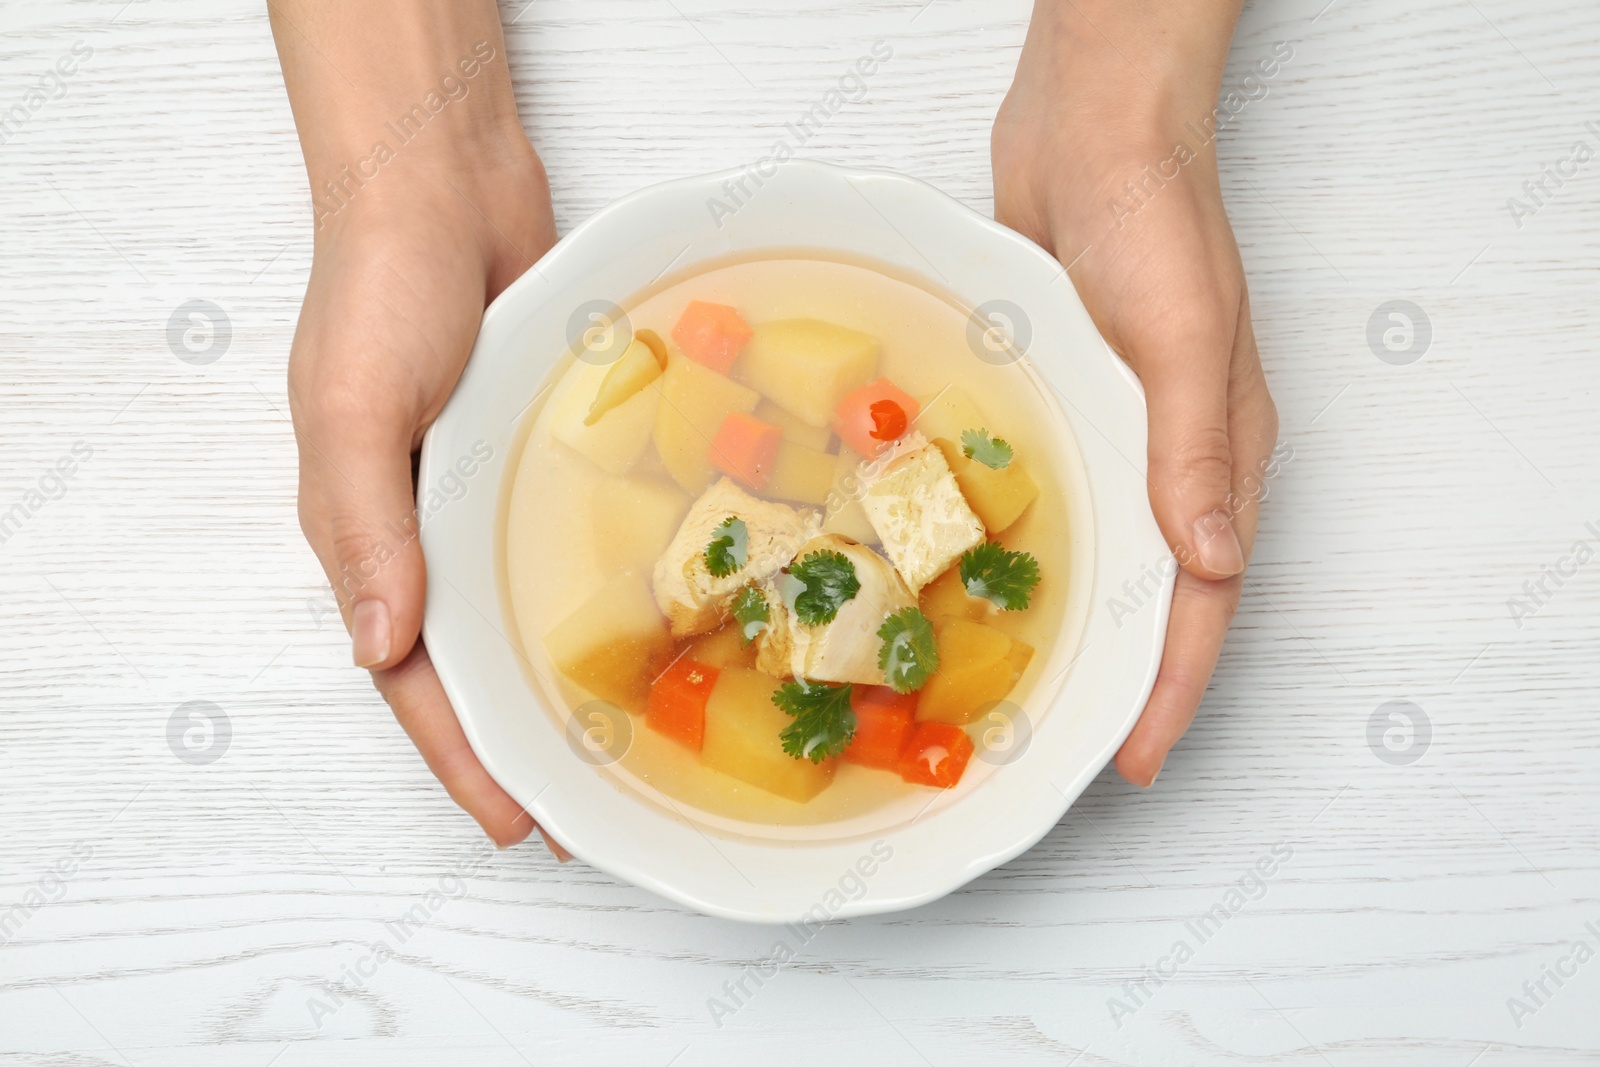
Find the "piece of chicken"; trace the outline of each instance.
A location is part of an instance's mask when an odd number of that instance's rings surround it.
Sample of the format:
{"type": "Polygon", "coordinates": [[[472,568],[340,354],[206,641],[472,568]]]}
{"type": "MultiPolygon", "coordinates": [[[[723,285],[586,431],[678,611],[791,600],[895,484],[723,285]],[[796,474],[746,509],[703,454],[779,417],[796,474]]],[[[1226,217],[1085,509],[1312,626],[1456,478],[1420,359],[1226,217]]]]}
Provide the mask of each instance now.
{"type": "Polygon", "coordinates": [[[658,607],[669,620],[673,636],[685,636],[715,630],[727,616],[732,599],[744,585],[767,581],[794,558],[795,550],[818,533],[821,519],[816,512],[755,498],[726,477],[708,488],[693,504],[653,571],[653,591],[658,607]],[[717,530],[730,517],[738,517],[747,526],[746,563],[722,578],[711,575],[705,553],[717,530]]]}
{"type": "Polygon", "coordinates": [[[813,681],[884,684],[886,678],[878,663],[882,641],[877,632],[888,616],[918,603],[890,563],[876,552],[851,539],[827,533],[804,544],[796,554],[796,563],[817,551],[836,551],[851,561],[860,587],[855,596],[841,605],[832,622],[814,626],[801,622],[793,606],[798,581],[781,573],[764,585],[769,617],[768,625],[759,638],[757,668],[776,677],[795,677],[813,681]]]}
{"type": "Polygon", "coordinates": [[[965,552],[985,540],[985,527],[966,501],[942,452],[922,435],[913,430],[875,460],[863,461],[859,476],[862,508],[879,536],[883,550],[913,593],[945,571],[965,552]]]}

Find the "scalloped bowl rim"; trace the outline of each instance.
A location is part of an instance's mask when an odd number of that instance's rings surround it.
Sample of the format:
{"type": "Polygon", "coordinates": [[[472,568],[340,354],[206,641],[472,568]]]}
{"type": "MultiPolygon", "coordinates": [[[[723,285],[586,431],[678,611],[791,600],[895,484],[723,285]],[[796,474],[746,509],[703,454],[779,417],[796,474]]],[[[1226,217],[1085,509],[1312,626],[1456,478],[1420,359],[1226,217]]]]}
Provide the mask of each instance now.
{"type": "Polygon", "coordinates": [[[773,923],[898,911],[937,899],[1029,849],[1055,825],[1126,739],[1150,694],[1160,662],[1177,567],[1147,505],[1145,403],[1139,381],[1101,338],[1059,264],[1035,244],[914,177],[796,158],[776,167],[726,221],[706,209],[751,167],[679,179],[638,190],[604,207],[573,230],[490,304],[458,387],[423,440],[418,481],[420,536],[429,570],[423,638],[469,742],[493,778],[579,860],[706,915],[773,923]],[[688,818],[662,818],[620,791],[556,740],[507,635],[493,621],[509,618],[495,569],[501,504],[518,419],[499,425],[508,405],[524,409],[565,348],[563,336],[575,295],[595,291],[637,292],[646,286],[594,282],[607,275],[630,278],[625,249],[670,247],[683,240],[704,242],[689,264],[732,252],[813,245],[889,263],[916,275],[940,264],[966,280],[944,285],[970,308],[995,297],[1017,300],[1033,323],[1035,338],[1058,337],[1067,357],[1029,360],[1059,396],[1079,398],[1062,409],[1078,444],[1093,503],[1095,559],[1089,613],[1072,668],[1032,741],[1065,748],[1061,767],[1022,757],[989,778],[1008,785],[979,808],[982,791],[966,796],[902,830],[901,852],[862,867],[871,845],[861,840],[791,845],[724,839],[719,847],[688,818]],[[494,456],[481,465],[495,491],[466,494],[429,513],[419,504],[470,445],[487,439],[494,456]],[[1093,606],[1130,579],[1157,578],[1129,619],[1093,606]],[[839,241],[810,241],[823,207],[839,241]],[[1075,690],[1091,710],[1067,717],[1059,708],[1075,690]],[[970,850],[936,849],[940,837],[965,833],[970,850]],[[872,211],[846,221],[853,207],[846,188],[872,211]],[[974,255],[1000,278],[974,273],[974,255]]]}

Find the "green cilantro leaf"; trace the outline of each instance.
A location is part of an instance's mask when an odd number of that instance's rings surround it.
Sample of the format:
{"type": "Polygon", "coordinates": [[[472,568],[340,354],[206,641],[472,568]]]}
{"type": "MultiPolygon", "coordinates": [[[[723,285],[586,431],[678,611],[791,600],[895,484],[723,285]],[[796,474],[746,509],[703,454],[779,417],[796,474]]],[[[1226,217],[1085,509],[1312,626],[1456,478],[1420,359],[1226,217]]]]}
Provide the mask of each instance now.
{"type": "Polygon", "coordinates": [[[800,621],[807,625],[821,625],[833,621],[842,605],[855,597],[861,588],[852,560],[837,551],[819,550],[806,556],[788,568],[788,575],[805,587],[796,591],[792,605],[800,621]]]}
{"type": "Polygon", "coordinates": [[[743,567],[748,559],[748,530],[744,521],[735,516],[729,516],[713,531],[714,535],[704,553],[708,570],[713,577],[726,577],[743,567]]]}
{"type": "Polygon", "coordinates": [[[1007,468],[1014,455],[1014,450],[1005,440],[991,437],[988,429],[966,429],[962,434],[962,443],[964,455],[995,470],[1007,468]]]}
{"type": "Polygon", "coordinates": [[[732,614],[741,627],[742,644],[748,645],[762,632],[768,628],[770,621],[770,614],[766,598],[755,586],[745,586],[736,597],[732,605],[732,614]]]}
{"type": "Polygon", "coordinates": [[[899,693],[918,691],[938,669],[939,655],[933,629],[925,615],[916,607],[910,607],[889,616],[877,632],[882,642],[878,664],[885,673],[887,683],[899,693]]]}
{"type": "Polygon", "coordinates": [[[797,759],[809,759],[815,763],[840,754],[849,744],[856,730],[856,717],[851,705],[852,686],[848,684],[836,686],[810,682],[802,679],[784,683],[775,690],[772,697],[774,704],[795,719],[780,732],[783,750],[797,759]]]}
{"type": "Polygon", "coordinates": [[[965,552],[959,563],[959,575],[969,595],[987,599],[1003,610],[1025,609],[1028,605],[1032,591],[1039,581],[1039,571],[1036,559],[1026,552],[1005,550],[998,542],[987,541],[965,552]]]}

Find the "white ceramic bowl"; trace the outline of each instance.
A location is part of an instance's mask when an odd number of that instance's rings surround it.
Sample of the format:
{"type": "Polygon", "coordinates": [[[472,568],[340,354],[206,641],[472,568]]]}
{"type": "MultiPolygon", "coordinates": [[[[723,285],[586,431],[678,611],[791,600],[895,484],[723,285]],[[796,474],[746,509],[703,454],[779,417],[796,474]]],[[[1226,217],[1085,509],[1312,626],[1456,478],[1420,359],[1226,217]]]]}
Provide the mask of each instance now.
{"type": "Polygon", "coordinates": [[[465,374],[423,443],[418,486],[429,585],[424,639],[468,738],[491,775],[580,861],[712,916],[761,922],[835,918],[908,908],[940,897],[1025,851],[1053,826],[1126,738],[1151,690],[1161,655],[1176,567],[1149,509],[1145,479],[1146,413],[1139,381],[1101,339],[1060,265],[1032,243],[914,178],[796,160],[763,175],[750,170],[680,180],[645,189],[610,205],[579,226],[489,306],[465,374]],[[527,668],[498,573],[501,523],[523,417],[568,349],[572,312],[598,298],[618,303],[699,261],[798,248],[819,249],[921,278],[974,312],[975,334],[1003,322],[1066,419],[1062,450],[1076,462],[1068,483],[1074,582],[1064,638],[1048,665],[1060,685],[1053,702],[1020,722],[1005,760],[974,761],[960,786],[919,805],[919,814],[891,826],[785,841],[737,829],[676,804],[651,803],[575,755],[527,668]],[[469,480],[455,466],[464,456],[476,456],[469,480]]]}

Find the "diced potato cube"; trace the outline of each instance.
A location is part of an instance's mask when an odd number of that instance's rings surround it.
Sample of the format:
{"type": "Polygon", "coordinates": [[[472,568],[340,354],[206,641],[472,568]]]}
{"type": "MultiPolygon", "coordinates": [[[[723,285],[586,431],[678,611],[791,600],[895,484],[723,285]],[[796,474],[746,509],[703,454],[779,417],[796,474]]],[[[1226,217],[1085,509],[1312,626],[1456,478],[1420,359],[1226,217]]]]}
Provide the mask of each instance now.
{"type": "Polygon", "coordinates": [[[963,466],[955,470],[957,481],[970,505],[991,532],[997,534],[1010,528],[1023,514],[1038,495],[1038,487],[1021,461],[1014,458],[1005,468],[996,470],[973,460],[967,460],[963,466]]]}
{"type": "Polygon", "coordinates": [[[962,488],[962,494],[992,533],[1002,533],[1011,527],[1038,495],[1038,486],[1020,459],[1015,459],[1000,470],[995,470],[969,458],[964,467],[955,473],[955,483],[962,488]]]}
{"type": "Polygon", "coordinates": [[[988,426],[982,413],[968,395],[957,386],[949,386],[938,393],[921,399],[922,407],[911,427],[930,439],[942,438],[959,443],[963,432],[969,429],[992,428],[988,426]]]}
{"type": "Polygon", "coordinates": [[[577,451],[609,474],[620,476],[628,472],[648,447],[657,418],[660,395],[656,383],[649,383],[604,413],[593,424],[586,422],[591,404],[610,368],[581,362],[575,364],[550,401],[549,425],[552,436],[577,451]]]}
{"type": "Polygon", "coordinates": [[[699,494],[712,483],[715,472],[708,458],[711,442],[730,413],[751,413],[759,400],[758,394],[720,374],[684,357],[672,354],[666,371],[656,384],[662,398],[654,419],[653,438],[664,465],[675,481],[692,494],[699,494]]]}
{"type": "Polygon", "coordinates": [[[1031,646],[1013,638],[1007,657],[1011,665],[1015,679],[1020,679],[1025,672],[1032,658],[1034,650],[1031,646]]]}
{"type": "Polygon", "coordinates": [[[685,654],[694,661],[722,670],[733,668],[754,669],[758,650],[755,644],[744,642],[740,625],[729,624],[714,632],[702,635],[691,641],[685,654]]]}
{"type": "Polygon", "coordinates": [[[754,412],[757,418],[780,427],[786,440],[819,451],[827,451],[833,436],[831,428],[813,426],[789,412],[771,400],[763,397],[754,412]]]}
{"type": "Polygon", "coordinates": [[[771,475],[764,488],[764,495],[778,499],[820,506],[827,503],[829,492],[833,484],[837,457],[784,439],[780,442],[771,475]]]}
{"type": "Polygon", "coordinates": [[[1004,468],[994,469],[965,455],[962,446],[948,439],[940,438],[934,441],[944,455],[968,504],[983,522],[990,534],[1000,534],[1018,520],[1038,494],[1038,487],[1019,458],[1014,456],[1004,468]]]}
{"type": "Polygon", "coordinates": [[[917,720],[966,725],[976,720],[985,707],[1006,697],[1021,677],[1033,653],[1032,648],[987,625],[959,617],[946,617],[935,624],[940,661],[939,669],[920,692],[917,720]]]}
{"type": "Polygon", "coordinates": [[[656,480],[614,478],[606,480],[596,487],[591,498],[591,535],[607,562],[648,571],[665,550],[688,511],[691,498],[675,485],[656,480]]]}
{"type": "Polygon", "coordinates": [[[706,706],[704,741],[700,755],[707,766],[762,789],[800,803],[807,802],[829,785],[834,773],[834,760],[817,763],[793,757],[783,751],[779,733],[793,720],[771,701],[778,681],[754,670],[734,668],[723,670],[706,706]]]}
{"type": "Polygon", "coordinates": [[[938,629],[941,670],[946,664],[959,668],[984,662],[1004,660],[1009,653],[1012,639],[1001,630],[969,620],[957,620],[943,622],[938,629]]]}
{"type": "Polygon", "coordinates": [[[826,427],[843,395],[871,380],[879,354],[879,342],[868,334],[814,319],[791,319],[757,324],[740,362],[743,376],[753,387],[803,421],[815,427],[826,427]]]}
{"type": "Polygon", "coordinates": [[[880,541],[860,501],[864,490],[860,475],[861,457],[845,446],[841,446],[834,471],[834,477],[827,501],[827,510],[823,525],[824,532],[838,534],[868,545],[875,545],[880,541]]]}
{"type": "Polygon", "coordinates": [[[672,644],[667,628],[642,574],[630,571],[619,574],[558,625],[545,637],[545,647],[554,665],[576,685],[631,712],[642,712],[656,668],[663,664],[672,644]]]}
{"type": "Polygon", "coordinates": [[[989,613],[988,601],[969,595],[961,579],[958,565],[953,565],[920,592],[920,606],[925,617],[934,622],[947,617],[956,617],[979,621],[989,613]]]}

